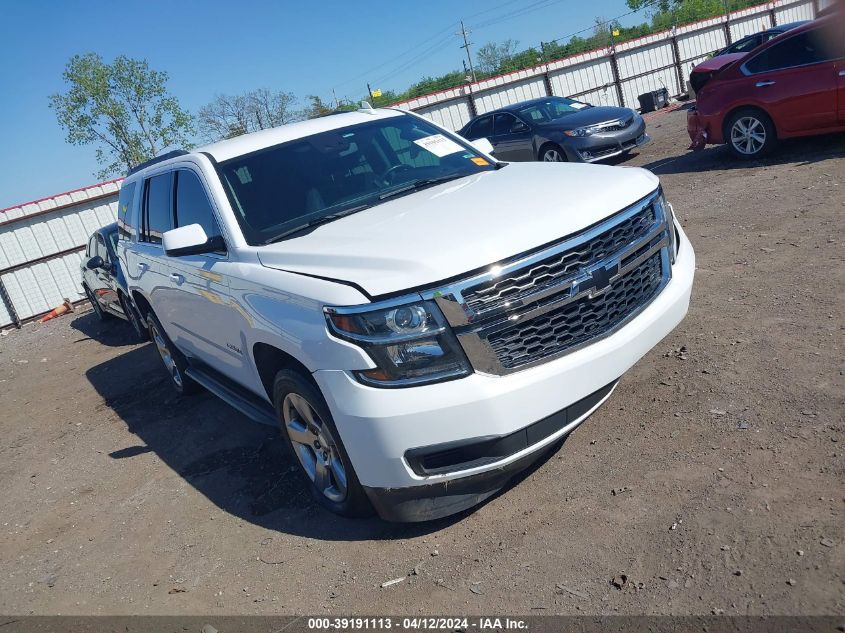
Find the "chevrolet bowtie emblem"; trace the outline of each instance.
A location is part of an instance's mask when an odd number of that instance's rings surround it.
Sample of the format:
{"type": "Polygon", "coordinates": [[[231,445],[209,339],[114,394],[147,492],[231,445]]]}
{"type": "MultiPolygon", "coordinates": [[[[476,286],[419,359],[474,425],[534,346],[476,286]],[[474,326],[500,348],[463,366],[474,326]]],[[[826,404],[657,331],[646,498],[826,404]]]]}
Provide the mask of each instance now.
{"type": "Polygon", "coordinates": [[[610,265],[602,265],[587,271],[575,278],[570,289],[570,296],[573,297],[589,289],[588,296],[591,299],[599,296],[608,290],[611,286],[610,279],[618,273],[618,264],[612,264],[610,265]]]}

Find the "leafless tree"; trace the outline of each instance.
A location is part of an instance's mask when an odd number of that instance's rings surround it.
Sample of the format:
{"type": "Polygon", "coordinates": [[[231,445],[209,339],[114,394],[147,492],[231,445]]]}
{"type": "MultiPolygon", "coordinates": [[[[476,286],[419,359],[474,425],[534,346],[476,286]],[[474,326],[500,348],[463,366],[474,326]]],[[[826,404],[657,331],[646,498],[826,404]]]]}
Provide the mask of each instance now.
{"type": "Polygon", "coordinates": [[[296,109],[297,99],[294,94],[280,91],[274,92],[267,89],[259,89],[239,95],[217,95],[214,101],[199,109],[197,123],[200,134],[210,141],[231,138],[244,134],[293,122],[301,119],[303,115],[296,109]]]}

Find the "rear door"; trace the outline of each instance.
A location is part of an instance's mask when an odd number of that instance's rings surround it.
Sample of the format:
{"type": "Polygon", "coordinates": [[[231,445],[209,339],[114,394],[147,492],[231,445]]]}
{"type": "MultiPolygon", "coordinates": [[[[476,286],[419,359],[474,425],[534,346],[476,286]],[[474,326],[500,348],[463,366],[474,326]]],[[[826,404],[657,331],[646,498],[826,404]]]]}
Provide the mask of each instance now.
{"type": "Polygon", "coordinates": [[[837,82],[835,57],[827,40],[827,31],[817,28],[793,35],[777,42],[757,54],[743,65],[743,69],[748,75],[753,98],[762,104],[772,117],[779,132],[790,134],[819,130],[836,125],[838,114],[836,87],[837,82]]]}
{"type": "Polygon", "coordinates": [[[534,159],[534,154],[531,130],[526,124],[520,121],[512,113],[502,112],[494,114],[493,123],[493,135],[490,139],[496,150],[496,157],[502,160],[523,161],[529,161],[534,159]]]}

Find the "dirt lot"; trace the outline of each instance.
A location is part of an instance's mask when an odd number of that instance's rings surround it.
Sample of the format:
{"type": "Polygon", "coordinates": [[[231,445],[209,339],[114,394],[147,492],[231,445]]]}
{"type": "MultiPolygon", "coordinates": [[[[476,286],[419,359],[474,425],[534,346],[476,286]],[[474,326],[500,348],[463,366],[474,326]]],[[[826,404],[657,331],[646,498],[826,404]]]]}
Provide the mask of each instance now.
{"type": "Polygon", "coordinates": [[[338,519],[313,506],[276,432],[250,422],[206,393],[180,401],[172,393],[152,346],[129,344],[128,326],[119,322],[100,324],[91,312],[79,312],[43,325],[29,325],[0,338],[0,613],[125,614],[455,613],[844,614],[845,610],[845,475],[843,323],[845,178],[845,136],[788,143],[766,162],[738,163],[722,147],[688,155],[684,111],[657,116],[649,123],[655,142],[625,164],[645,166],[658,173],[697,251],[698,267],[691,311],[683,324],[625,376],[612,399],[573,434],[554,455],[482,507],[449,520],[412,526],[338,519]],[[629,579],[621,590],[609,582],[622,573],[629,579]],[[401,577],[403,582],[381,589],[382,582],[401,577]]]}

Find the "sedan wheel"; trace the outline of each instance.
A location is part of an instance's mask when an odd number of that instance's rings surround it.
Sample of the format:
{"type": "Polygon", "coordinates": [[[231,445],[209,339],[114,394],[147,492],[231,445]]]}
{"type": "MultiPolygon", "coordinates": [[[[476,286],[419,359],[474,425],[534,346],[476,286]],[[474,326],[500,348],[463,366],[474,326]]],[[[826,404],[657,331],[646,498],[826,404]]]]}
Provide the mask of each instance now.
{"type": "Polygon", "coordinates": [[[320,493],[332,502],[339,503],[344,501],[347,495],[347,475],[339,452],[337,443],[328,426],[321,420],[314,407],[300,394],[291,392],[286,395],[282,405],[282,413],[284,428],[290,440],[302,468],[320,493]]]}
{"type": "Polygon", "coordinates": [[[542,159],[543,162],[565,162],[565,158],[563,157],[562,150],[556,147],[550,147],[543,152],[542,159]]]}
{"type": "Polygon", "coordinates": [[[769,117],[763,112],[757,109],[745,108],[734,113],[726,123],[724,131],[724,135],[733,154],[740,159],[749,160],[761,157],[769,153],[777,143],[777,136],[775,127],[769,117]]]}
{"type": "Polygon", "coordinates": [[[731,129],[731,143],[737,152],[751,156],[758,154],[766,144],[767,133],[764,125],[760,120],[753,116],[743,116],[735,121],[731,129]]]}

